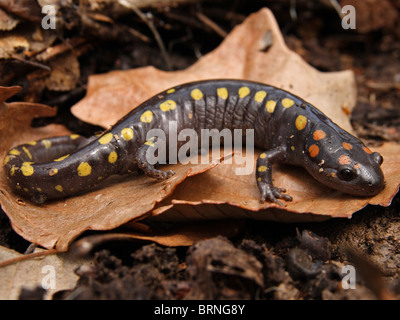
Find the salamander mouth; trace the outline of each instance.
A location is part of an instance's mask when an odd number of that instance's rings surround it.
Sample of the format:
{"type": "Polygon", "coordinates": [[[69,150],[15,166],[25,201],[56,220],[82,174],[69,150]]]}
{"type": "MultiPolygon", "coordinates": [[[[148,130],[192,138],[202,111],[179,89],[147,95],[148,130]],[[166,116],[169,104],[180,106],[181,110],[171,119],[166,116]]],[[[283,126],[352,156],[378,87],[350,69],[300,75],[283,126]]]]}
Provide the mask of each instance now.
{"type": "Polygon", "coordinates": [[[321,183],[335,190],[341,191],[346,194],[363,197],[369,197],[374,196],[378,194],[383,190],[385,186],[385,182],[384,177],[382,172],[378,172],[373,176],[367,176],[369,177],[364,179],[360,178],[354,180],[348,181],[344,181],[339,179],[336,174],[332,174],[336,171],[334,170],[326,170],[322,176],[320,172],[316,173],[309,171],[312,176],[321,183]]]}

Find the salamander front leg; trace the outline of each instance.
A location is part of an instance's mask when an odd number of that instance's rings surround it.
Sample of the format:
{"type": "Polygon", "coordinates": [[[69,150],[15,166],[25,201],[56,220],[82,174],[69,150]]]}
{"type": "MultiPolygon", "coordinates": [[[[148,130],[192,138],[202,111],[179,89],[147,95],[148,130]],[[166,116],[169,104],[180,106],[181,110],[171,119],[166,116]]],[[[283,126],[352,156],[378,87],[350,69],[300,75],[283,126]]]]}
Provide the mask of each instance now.
{"type": "Polygon", "coordinates": [[[148,155],[154,154],[154,152],[147,152],[150,151],[154,151],[156,148],[155,144],[159,138],[155,137],[152,137],[141,146],[138,150],[136,154],[135,161],[138,167],[143,170],[146,175],[155,179],[160,180],[164,180],[169,178],[175,174],[172,170],[166,171],[155,169],[153,164],[148,161],[148,155]],[[149,149],[154,148],[154,150],[149,149]]]}
{"type": "Polygon", "coordinates": [[[286,151],[284,147],[278,147],[278,148],[264,152],[259,156],[257,160],[256,177],[257,181],[257,185],[261,193],[261,201],[265,201],[265,200],[276,203],[282,206],[284,205],[277,199],[282,199],[286,201],[292,201],[292,197],[283,193],[287,191],[284,189],[275,187],[272,182],[272,164],[275,162],[281,162],[285,159],[286,151]]]}

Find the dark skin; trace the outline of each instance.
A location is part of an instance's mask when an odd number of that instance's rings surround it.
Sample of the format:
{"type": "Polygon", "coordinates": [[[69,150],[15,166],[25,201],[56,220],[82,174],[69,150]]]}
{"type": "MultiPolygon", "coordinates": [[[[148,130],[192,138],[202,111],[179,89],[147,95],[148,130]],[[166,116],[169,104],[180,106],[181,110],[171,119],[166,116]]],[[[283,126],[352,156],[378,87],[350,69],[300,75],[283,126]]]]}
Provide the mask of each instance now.
{"type": "MultiPolygon", "coordinates": [[[[146,157],[146,152],[153,147],[159,136],[150,141],[146,134],[152,129],[158,128],[163,130],[168,148],[169,138],[169,124],[176,122],[178,132],[184,129],[193,129],[198,135],[200,145],[202,129],[230,130],[239,129],[245,130],[250,129],[254,130],[254,145],[264,151],[257,160],[256,171],[256,178],[262,201],[269,201],[282,205],[281,199],[289,202],[293,199],[282,189],[274,186],[272,180],[272,164],[277,163],[285,163],[303,167],[319,182],[344,192],[361,196],[371,196],[380,192],[384,186],[384,178],[380,166],[382,158],[378,153],[374,153],[364,146],[361,141],[336,125],[315,107],[298,97],[286,91],[260,83],[239,80],[221,79],[184,84],[165,91],[151,98],[133,110],[100,136],[87,139],[76,135],[46,139],[12,148],[4,159],[5,172],[16,191],[38,203],[51,199],[59,199],[90,189],[109,176],[115,174],[126,174],[140,169],[148,176],[160,180],[167,179],[173,175],[172,171],[165,172],[156,168],[146,157]]],[[[173,141],[179,148],[185,142],[173,141]]]]}

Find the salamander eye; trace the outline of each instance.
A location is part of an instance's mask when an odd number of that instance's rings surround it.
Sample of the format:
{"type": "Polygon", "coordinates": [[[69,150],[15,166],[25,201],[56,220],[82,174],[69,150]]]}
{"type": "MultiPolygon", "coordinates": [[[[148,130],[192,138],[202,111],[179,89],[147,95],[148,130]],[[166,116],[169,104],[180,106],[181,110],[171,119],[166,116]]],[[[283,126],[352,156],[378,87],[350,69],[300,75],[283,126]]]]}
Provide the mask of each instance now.
{"type": "Polygon", "coordinates": [[[373,152],[372,154],[374,161],[380,165],[383,163],[383,157],[377,152],[373,152]]]}
{"type": "Polygon", "coordinates": [[[343,180],[347,181],[351,180],[356,177],[356,170],[351,167],[345,166],[341,167],[339,167],[338,174],[339,178],[343,180]]]}

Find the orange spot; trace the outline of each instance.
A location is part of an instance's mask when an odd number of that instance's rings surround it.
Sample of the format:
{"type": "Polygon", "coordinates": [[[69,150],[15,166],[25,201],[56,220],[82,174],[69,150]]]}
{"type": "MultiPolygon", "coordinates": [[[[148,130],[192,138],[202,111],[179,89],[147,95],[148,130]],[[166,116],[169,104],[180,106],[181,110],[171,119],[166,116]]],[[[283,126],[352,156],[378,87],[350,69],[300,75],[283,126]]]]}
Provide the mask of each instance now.
{"type": "Polygon", "coordinates": [[[362,166],[358,163],[357,163],[352,167],[357,170],[358,169],[362,166]]]}
{"type": "Polygon", "coordinates": [[[311,157],[316,157],[319,153],[319,147],[317,145],[313,144],[314,145],[311,145],[308,149],[310,156],[311,157]]]}
{"type": "Polygon", "coordinates": [[[339,158],[339,164],[343,165],[348,164],[352,163],[351,162],[351,160],[349,156],[345,155],[341,155],[339,158]]]}
{"type": "Polygon", "coordinates": [[[313,135],[313,139],[316,141],[323,139],[326,137],[326,133],[324,131],[320,130],[315,130],[317,131],[314,131],[313,135]]]}
{"type": "Polygon", "coordinates": [[[368,148],[364,146],[363,149],[366,153],[371,154],[372,154],[372,151],[368,148]]]}
{"type": "Polygon", "coordinates": [[[347,150],[351,150],[353,148],[351,144],[346,142],[343,142],[342,144],[343,148],[347,150]]]}

